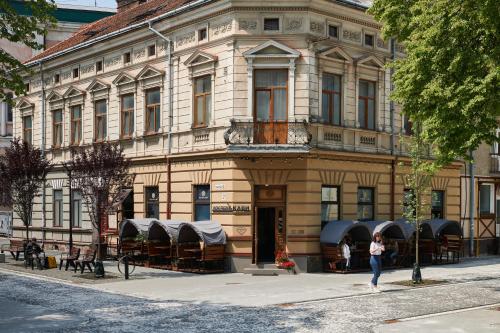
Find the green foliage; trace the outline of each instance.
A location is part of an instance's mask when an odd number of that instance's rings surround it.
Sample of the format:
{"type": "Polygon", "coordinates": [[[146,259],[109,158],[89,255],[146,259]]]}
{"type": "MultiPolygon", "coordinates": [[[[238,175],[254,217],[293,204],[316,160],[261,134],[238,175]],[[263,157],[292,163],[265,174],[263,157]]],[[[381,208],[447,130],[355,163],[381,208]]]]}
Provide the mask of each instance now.
{"type": "MultiPolygon", "coordinates": [[[[0,0],[0,39],[6,40],[15,43],[22,44],[30,48],[38,50],[44,48],[36,40],[36,35],[45,35],[48,27],[55,23],[55,18],[51,17],[51,12],[55,9],[54,0],[29,0],[24,3],[28,8],[31,15],[27,16],[19,15],[11,5],[12,1],[6,0],[0,0]]],[[[25,93],[25,88],[21,74],[29,70],[22,63],[13,56],[0,48],[0,100],[8,98],[6,94],[9,90],[14,92],[17,96],[25,93]]]]}
{"type": "Polygon", "coordinates": [[[406,57],[393,62],[395,73],[394,78],[395,88],[392,98],[402,105],[404,112],[414,122],[420,122],[422,127],[422,140],[434,146],[438,164],[444,164],[461,157],[468,158],[468,151],[476,149],[482,142],[492,143],[497,140],[495,133],[497,126],[497,118],[500,114],[499,78],[500,74],[500,3],[496,0],[375,0],[369,12],[383,24],[382,32],[385,38],[394,37],[406,48],[406,57]]]}

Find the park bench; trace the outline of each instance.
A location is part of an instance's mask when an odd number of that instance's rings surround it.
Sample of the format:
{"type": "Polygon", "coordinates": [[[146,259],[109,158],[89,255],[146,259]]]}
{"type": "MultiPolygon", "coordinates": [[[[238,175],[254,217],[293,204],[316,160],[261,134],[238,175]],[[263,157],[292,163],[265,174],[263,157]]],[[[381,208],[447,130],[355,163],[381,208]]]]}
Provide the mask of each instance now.
{"type": "Polygon", "coordinates": [[[70,265],[73,267],[75,266],[75,261],[79,259],[81,249],[79,248],[73,247],[71,251],[72,252],[63,253],[61,254],[60,261],[59,270],[63,269],[62,268],[63,262],[66,261],[65,271],[66,270],[67,271],[70,265]]]}
{"type": "Polygon", "coordinates": [[[163,243],[159,241],[149,241],[147,244],[149,262],[154,265],[158,264],[161,265],[165,265],[170,266],[171,264],[172,255],[171,250],[171,245],[163,243]]]}
{"type": "Polygon", "coordinates": [[[4,251],[10,252],[14,260],[18,261],[20,253],[24,253],[25,244],[24,240],[13,239],[9,239],[9,244],[4,244],[1,249],[1,252],[4,253],[4,251]]]}
{"type": "Polygon", "coordinates": [[[201,250],[199,242],[185,242],[187,243],[178,244],[177,251],[177,268],[182,271],[191,271],[200,269],[196,265],[201,257],[201,250]]]}
{"type": "Polygon", "coordinates": [[[80,267],[82,275],[84,271],[86,265],[91,273],[92,269],[91,265],[95,267],[95,261],[97,250],[94,248],[87,248],[84,253],[82,259],[74,261],[74,271],[76,272],[79,267],[80,267]]]}

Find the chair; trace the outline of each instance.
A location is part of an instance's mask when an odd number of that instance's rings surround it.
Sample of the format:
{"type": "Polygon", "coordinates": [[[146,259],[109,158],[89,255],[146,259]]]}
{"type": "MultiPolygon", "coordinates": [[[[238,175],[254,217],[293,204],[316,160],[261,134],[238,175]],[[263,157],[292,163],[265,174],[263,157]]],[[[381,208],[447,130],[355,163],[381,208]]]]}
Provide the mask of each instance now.
{"type": "Polygon", "coordinates": [[[61,254],[59,269],[60,271],[62,268],[63,262],[66,261],[65,270],[67,271],[70,264],[73,268],[75,265],[75,261],[79,259],[81,249],[79,248],[73,247],[70,253],[69,252],[61,254]]]}
{"type": "Polygon", "coordinates": [[[88,248],[85,252],[82,259],[80,260],[75,260],[74,263],[74,271],[75,273],[80,266],[81,272],[82,275],[84,271],[86,265],[91,273],[92,271],[91,265],[95,267],[95,261],[97,250],[92,248],[88,248]]]}

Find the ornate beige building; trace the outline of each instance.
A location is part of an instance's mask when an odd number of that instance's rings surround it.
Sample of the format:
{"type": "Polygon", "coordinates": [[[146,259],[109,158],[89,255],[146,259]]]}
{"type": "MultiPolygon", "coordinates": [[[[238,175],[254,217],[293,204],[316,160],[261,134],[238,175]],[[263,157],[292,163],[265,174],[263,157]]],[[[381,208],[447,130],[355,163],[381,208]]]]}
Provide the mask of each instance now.
{"type": "MultiPolygon", "coordinates": [[[[109,140],[120,144],[133,162],[132,172],[137,174],[132,194],[124,201],[121,216],[185,220],[213,219],[221,222],[228,236],[227,270],[240,271],[254,263],[273,261],[275,249],[285,248],[301,270],[314,271],[320,268],[319,233],[327,220],[387,220],[401,217],[401,204],[405,187],[405,147],[400,138],[405,132],[405,122],[398,107],[389,102],[391,76],[384,66],[394,56],[402,56],[402,48],[380,39],[380,25],[365,13],[367,1],[292,1],[252,2],[239,0],[169,1],[152,0],[141,4],[126,0],[115,16],[87,26],[75,36],[35,57],[29,63],[37,73],[26,81],[31,88],[27,96],[19,98],[15,109],[14,132],[35,145],[44,147],[57,164],[68,159],[70,145],[87,146],[97,141],[109,140]]],[[[49,175],[44,213],[40,199],[35,207],[32,234],[56,242],[68,240],[69,204],[67,180],[60,166],[49,175]]],[[[433,180],[433,216],[456,220],[460,219],[460,165],[453,165],[441,171],[433,180]]],[[[80,201],[74,200],[76,242],[90,242],[90,227],[80,201]]],[[[116,222],[110,219],[108,229],[116,228],[116,222]]]]}

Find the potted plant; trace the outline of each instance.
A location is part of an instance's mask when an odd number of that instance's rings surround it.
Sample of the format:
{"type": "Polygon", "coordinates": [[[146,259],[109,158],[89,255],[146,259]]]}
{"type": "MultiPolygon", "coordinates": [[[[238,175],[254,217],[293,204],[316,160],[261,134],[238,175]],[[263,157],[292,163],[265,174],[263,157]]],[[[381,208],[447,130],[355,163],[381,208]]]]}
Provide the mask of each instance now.
{"type": "Polygon", "coordinates": [[[282,250],[278,250],[276,254],[276,259],[275,263],[278,268],[285,269],[290,273],[292,272],[295,273],[294,269],[295,267],[295,263],[289,259],[287,253],[282,250]]]}

